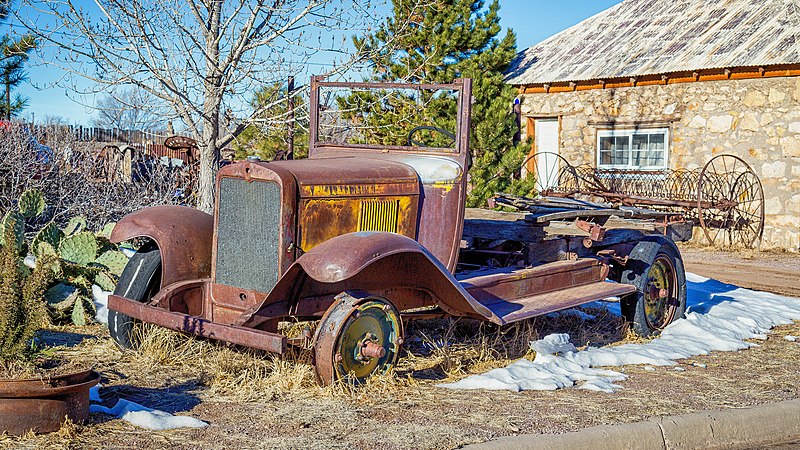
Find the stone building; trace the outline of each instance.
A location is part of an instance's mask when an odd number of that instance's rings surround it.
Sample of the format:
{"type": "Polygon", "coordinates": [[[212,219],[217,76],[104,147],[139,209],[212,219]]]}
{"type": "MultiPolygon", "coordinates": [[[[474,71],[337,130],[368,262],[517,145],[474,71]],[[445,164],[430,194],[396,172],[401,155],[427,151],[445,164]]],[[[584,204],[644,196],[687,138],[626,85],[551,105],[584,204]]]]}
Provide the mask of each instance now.
{"type": "Polygon", "coordinates": [[[588,163],[595,167],[651,170],[701,167],[717,154],[734,154],[744,159],[761,179],[765,194],[765,223],[762,248],[781,248],[796,252],[800,246],[800,0],[627,0],[543,41],[518,54],[509,71],[507,81],[519,89],[524,134],[534,139],[533,151],[555,151],[574,164],[588,163]]]}

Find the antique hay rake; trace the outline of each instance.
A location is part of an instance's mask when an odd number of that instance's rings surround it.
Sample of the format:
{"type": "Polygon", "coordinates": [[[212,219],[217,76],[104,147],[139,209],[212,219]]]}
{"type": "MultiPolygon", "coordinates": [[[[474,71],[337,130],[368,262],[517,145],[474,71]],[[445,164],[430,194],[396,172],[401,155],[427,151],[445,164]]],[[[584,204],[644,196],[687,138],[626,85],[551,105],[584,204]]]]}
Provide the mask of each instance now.
{"type": "Polygon", "coordinates": [[[685,218],[696,221],[702,229],[709,244],[723,248],[736,247],[755,248],[760,242],[764,227],[764,193],[760,180],[749,165],[737,156],[725,154],[714,157],[700,169],[667,169],[652,171],[617,169],[599,169],[586,164],[574,166],[558,154],[540,151],[531,157],[536,163],[536,189],[540,195],[568,197],[582,196],[599,197],[605,201],[627,206],[640,206],[683,214],[685,218]]]}

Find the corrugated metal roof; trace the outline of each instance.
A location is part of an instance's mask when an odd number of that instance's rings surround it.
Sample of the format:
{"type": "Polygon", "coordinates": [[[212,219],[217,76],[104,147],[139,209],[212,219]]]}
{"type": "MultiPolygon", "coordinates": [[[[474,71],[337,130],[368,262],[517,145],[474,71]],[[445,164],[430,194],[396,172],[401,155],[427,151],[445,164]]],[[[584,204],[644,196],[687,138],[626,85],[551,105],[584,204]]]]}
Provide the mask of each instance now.
{"type": "Polygon", "coordinates": [[[626,0],[519,53],[511,64],[506,81],[515,85],[524,85],[648,75],[703,69],[800,63],[800,0],[626,0]]]}

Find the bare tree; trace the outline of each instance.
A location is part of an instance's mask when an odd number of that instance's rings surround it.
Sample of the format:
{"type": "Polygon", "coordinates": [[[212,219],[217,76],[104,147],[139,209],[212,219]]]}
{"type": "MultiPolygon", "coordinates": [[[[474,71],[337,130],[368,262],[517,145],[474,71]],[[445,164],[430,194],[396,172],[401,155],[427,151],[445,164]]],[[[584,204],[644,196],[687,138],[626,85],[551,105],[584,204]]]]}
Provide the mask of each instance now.
{"type": "Polygon", "coordinates": [[[198,144],[200,164],[198,186],[199,208],[207,212],[213,209],[213,181],[220,150],[246,128],[251,117],[260,117],[270,104],[250,108],[248,100],[257,87],[273,84],[306,69],[309,61],[321,52],[333,52],[337,70],[344,70],[353,60],[346,51],[348,35],[365,31],[378,21],[375,6],[368,0],[95,0],[91,2],[76,0],[23,0],[17,18],[44,44],[37,50],[47,63],[58,65],[70,74],[71,89],[82,91],[74,80],[80,77],[92,81],[90,91],[99,92],[110,87],[135,86],[167,105],[173,116],[181,121],[198,144]]]}
{"type": "Polygon", "coordinates": [[[166,119],[169,115],[159,100],[141,89],[135,88],[115,90],[96,101],[95,106],[98,116],[92,119],[92,125],[98,127],[125,130],[143,130],[152,131],[166,128],[166,119]]]}

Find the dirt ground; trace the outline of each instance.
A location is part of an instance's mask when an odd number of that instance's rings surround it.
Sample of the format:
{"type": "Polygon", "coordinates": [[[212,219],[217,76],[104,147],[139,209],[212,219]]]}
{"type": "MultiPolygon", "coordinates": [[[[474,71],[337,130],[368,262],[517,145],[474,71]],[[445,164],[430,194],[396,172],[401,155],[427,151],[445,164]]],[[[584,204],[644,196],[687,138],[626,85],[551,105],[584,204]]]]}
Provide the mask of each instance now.
{"type": "MultiPolygon", "coordinates": [[[[570,332],[578,345],[613,344],[625,338],[625,330],[601,317],[596,321],[579,322],[564,320],[554,324],[539,318],[494,340],[471,340],[468,346],[457,343],[477,332],[502,333],[468,324],[429,324],[411,330],[409,352],[397,373],[356,389],[339,386],[323,389],[314,387],[306,354],[279,359],[176,336],[182,354],[156,348],[144,354],[118,352],[101,326],[56,330],[43,337],[48,342],[61,344],[63,353],[90,359],[104,377],[103,398],[108,405],[121,397],[170,412],[197,417],[211,424],[205,429],[150,432],[100,414],[92,414],[88,425],[66,425],[59,433],[18,438],[0,437],[0,446],[11,448],[134,448],[141,449],[362,448],[451,448],[513,434],[567,432],[595,425],[638,421],[652,416],[687,413],[707,409],[733,408],[800,398],[800,343],[783,340],[783,335],[800,335],[800,323],[775,328],[766,341],[757,341],[758,346],[740,352],[719,352],[680,361],[678,368],[622,367],[629,379],[619,383],[625,388],[614,395],[575,389],[524,392],[452,391],[436,387],[441,380],[451,380],[506,364],[522,353],[528,339],[558,331],[570,332]],[[516,340],[519,348],[509,350],[516,340]]],[[[753,288],[800,296],[796,284],[800,276],[800,256],[787,254],[731,254],[687,248],[682,250],[688,271],[753,288]]]]}
{"type": "Polygon", "coordinates": [[[687,271],[693,273],[750,289],[772,292],[796,297],[800,297],[800,255],[796,253],[768,252],[758,252],[750,250],[744,250],[736,253],[686,246],[682,246],[681,251],[687,271]]]}

